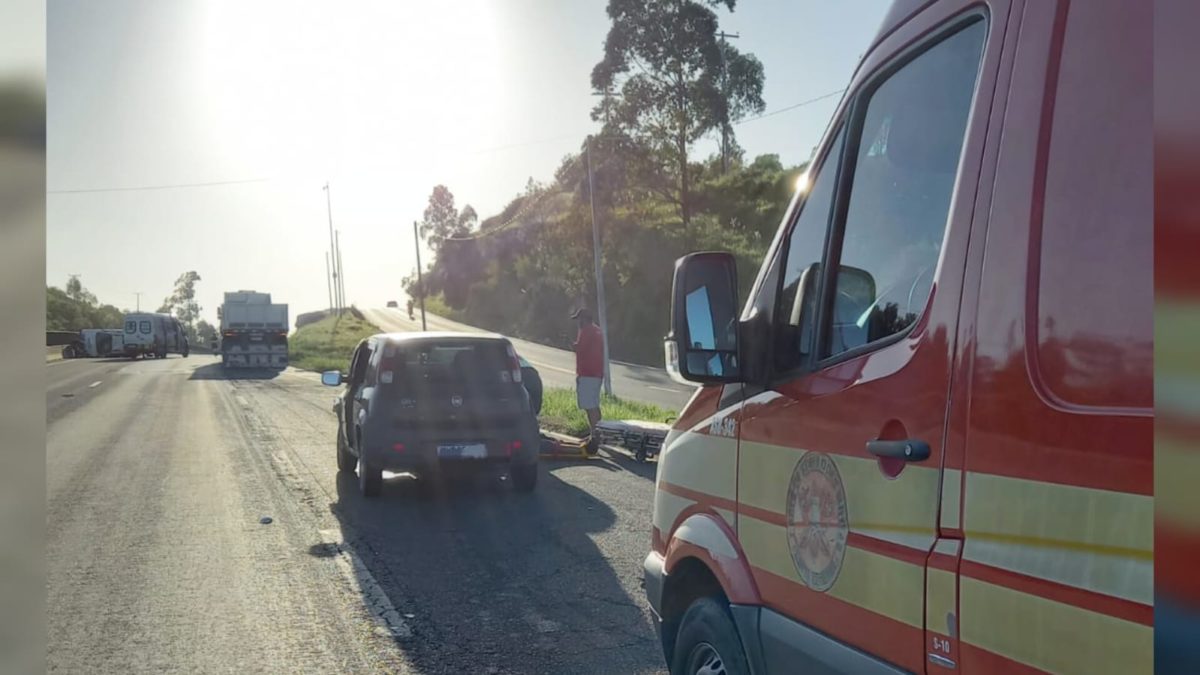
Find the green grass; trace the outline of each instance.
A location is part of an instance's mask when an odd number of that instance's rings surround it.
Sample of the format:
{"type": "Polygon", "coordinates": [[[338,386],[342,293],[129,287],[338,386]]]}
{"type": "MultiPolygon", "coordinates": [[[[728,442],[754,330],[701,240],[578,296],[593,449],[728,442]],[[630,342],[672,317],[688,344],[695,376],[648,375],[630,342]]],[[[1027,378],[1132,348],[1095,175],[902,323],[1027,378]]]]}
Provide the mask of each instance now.
{"type": "Polygon", "coordinates": [[[334,315],[297,329],[289,339],[289,362],[294,367],[311,371],[339,370],[344,373],[348,372],[350,359],[353,351],[360,340],[381,331],[377,326],[348,313],[340,317],[334,315]]]}
{"type": "MultiPolygon", "coordinates": [[[[453,321],[457,321],[461,323],[468,323],[469,321],[464,311],[451,308],[446,303],[443,296],[441,294],[426,296],[425,305],[426,312],[453,321]]],[[[414,304],[414,312],[419,318],[420,312],[420,304],[418,302],[414,304]]]]}
{"type": "MultiPolygon", "coordinates": [[[[588,424],[585,412],[577,407],[576,395],[574,389],[554,388],[546,388],[543,395],[543,404],[539,421],[542,428],[579,437],[588,435],[588,424]]],[[[601,407],[603,419],[614,420],[635,420],[655,422],[672,422],[676,414],[668,410],[652,404],[624,400],[602,394],[601,407]]]]}

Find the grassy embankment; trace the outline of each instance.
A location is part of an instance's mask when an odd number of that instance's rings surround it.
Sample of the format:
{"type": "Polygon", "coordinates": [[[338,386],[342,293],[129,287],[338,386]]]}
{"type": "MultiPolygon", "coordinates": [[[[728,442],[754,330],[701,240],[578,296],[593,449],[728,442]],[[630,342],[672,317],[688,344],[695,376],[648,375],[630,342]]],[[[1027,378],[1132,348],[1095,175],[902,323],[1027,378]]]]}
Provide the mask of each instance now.
{"type": "Polygon", "coordinates": [[[293,367],[314,371],[337,370],[348,373],[350,360],[353,351],[360,340],[381,331],[378,327],[347,312],[340,317],[333,315],[299,328],[289,337],[289,362],[293,367]]]}
{"type": "MultiPolygon", "coordinates": [[[[341,317],[331,316],[299,328],[290,338],[290,362],[293,367],[314,371],[337,370],[348,373],[350,357],[354,348],[361,339],[379,332],[379,328],[350,314],[341,317]]],[[[547,388],[544,393],[540,422],[542,428],[576,436],[586,435],[588,427],[585,413],[576,406],[575,391],[563,388],[547,388]]],[[[666,422],[673,418],[673,413],[655,405],[624,400],[603,395],[601,406],[605,419],[666,422]]]]}

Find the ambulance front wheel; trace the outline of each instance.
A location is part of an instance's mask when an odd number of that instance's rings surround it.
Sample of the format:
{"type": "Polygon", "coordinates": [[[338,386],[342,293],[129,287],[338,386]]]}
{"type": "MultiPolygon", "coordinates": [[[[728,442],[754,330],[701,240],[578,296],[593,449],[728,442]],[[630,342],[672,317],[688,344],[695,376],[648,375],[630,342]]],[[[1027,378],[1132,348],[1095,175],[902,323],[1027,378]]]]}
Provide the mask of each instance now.
{"type": "Polygon", "coordinates": [[[735,625],[724,602],[714,597],[702,597],[693,602],[684,615],[680,623],[675,643],[670,671],[671,675],[707,675],[711,673],[719,673],[723,675],[750,675],[747,660],[735,625]]]}

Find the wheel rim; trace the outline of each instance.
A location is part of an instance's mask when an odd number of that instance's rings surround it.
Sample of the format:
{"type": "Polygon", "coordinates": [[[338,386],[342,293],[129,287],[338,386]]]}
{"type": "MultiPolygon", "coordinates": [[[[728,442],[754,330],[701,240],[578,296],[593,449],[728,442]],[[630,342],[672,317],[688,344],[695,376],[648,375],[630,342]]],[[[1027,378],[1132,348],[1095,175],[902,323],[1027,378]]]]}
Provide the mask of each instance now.
{"type": "Polygon", "coordinates": [[[714,647],[705,641],[696,645],[691,652],[686,672],[692,675],[728,675],[723,660],[714,647]]]}

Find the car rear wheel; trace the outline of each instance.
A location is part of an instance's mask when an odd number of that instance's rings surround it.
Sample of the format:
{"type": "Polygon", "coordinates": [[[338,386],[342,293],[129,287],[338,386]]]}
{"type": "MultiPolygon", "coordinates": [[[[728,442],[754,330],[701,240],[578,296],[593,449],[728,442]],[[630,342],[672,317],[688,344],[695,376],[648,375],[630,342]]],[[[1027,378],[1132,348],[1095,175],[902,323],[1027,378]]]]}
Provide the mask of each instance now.
{"type": "Polygon", "coordinates": [[[684,615],[679,627],[670,671],[672,675],[749,675],[749,670],[736,628],[725,604],[716,598],[704,597],[693,602],[684,615]]]}
{"type": "Polygon", "coordinates": [[[529,464],[513,464],[510,468],[510,475],[513,483],[514,489],[520,492],[532,492],[537,484],[538,470],[537,462],[529,464]]]}
{"type": "Polygon", "coordinates": [[[360,456],[357,461],[357,470],[360,490],[363,496],[369,498],[376,497],[380,494],[382,487],[382,469],[368,464],[364,457],[360,456]]]}
{"type": "Polygon", "coordinates": [[[357,459],[354,455],[350,453],[344,438],[343,432],[341,426],[339,425],[336,444],[337,450],[337,467],[340,473],[348,473],[353,472],[356,468],[357,459]]]}

